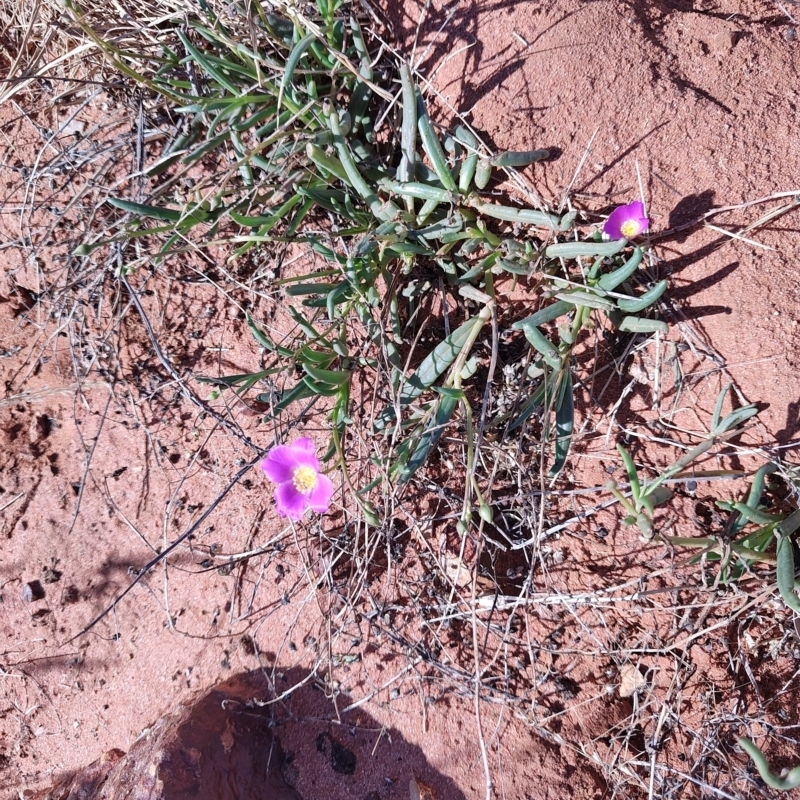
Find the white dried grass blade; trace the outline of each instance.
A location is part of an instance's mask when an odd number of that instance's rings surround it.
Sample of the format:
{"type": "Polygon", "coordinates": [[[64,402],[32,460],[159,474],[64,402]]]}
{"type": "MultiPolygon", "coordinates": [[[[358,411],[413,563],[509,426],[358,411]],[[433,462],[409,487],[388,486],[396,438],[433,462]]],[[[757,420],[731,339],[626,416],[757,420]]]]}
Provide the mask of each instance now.
{"type": "Polygon", "coordinates": [[[725,229],[707,222],[706,227],[710,229],[734,239],[742,241],[753,246],[772,251],[775,251],[775,248],[769,246],[746,237],[734,232],[725,229]]]}

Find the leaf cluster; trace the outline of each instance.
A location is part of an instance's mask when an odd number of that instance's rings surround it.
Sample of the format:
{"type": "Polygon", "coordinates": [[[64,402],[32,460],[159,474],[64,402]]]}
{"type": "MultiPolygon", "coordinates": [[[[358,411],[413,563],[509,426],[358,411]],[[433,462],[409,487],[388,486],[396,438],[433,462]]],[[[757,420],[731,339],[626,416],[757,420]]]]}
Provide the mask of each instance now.
{"type": "MultiPolygon", "coordinates": [[[[665,323],[635,315],[656,303],[667,285],[661,280],[638,297],[633,294],[644,250],[626,242],[576,241],[576,212],[560,213],[493,202],[483,194],[496,171],[527,166],[550,157],[547,149],[490,154],[465,125],[443,133],[435,124],[408,65],[374,59],[354,8],[344,0],[317,0],[317,18],[275,16],[254,2],[254,35],[244,43],[218,17],[189,18],[148,73],[139,66],[137,57],[94,35],[111,60],[126,74],[162,97],[179,121],[178,133],[146,172],[158,185],[147,199],[110,198],[109,203],[129,216],[121,239],[157,238],[156,264],[196,246],[229,245],[234,260],[259,247],[286,242],[303,242],[328,262],[328,270],[280,280],[288,297],[300,340],[278,347],[249,319],[256,340],[275,355],[276,366],[249,375],[215,379],[219,390],[246,391],[281,372],[300,377],[283,390],[267,420],[307,397],[333,397],[332,425],[339,436],[348,423],[352,374],[359,370],[384,371],[386,406],[377,414],[374,430],[394,443],[389,475],[405,483],[425,464],[456,416],[472,440],[472,406],[462,385],[478,370],[472,349],[486,324],[497,325],[496,279],[539,281],[538,312],[514,324],[532,345],[526,373],[531,392],[509,413],[489,422],[516,431],[534,414],[542,416],[545,440],[554,441],[553,475],[566,463],[574,422],[572,350],[597,309],[623,332],[665,331],[665,323]],[[412,344],[403,321],[403,307],[419,306],[433,282],[416,279],[421,269],[437,276],[464,300],[464,321],[429,352],[410,375],[402,354],[412,344]],[[217,164],[214,180],[197,186],[191,197],[176,192],[177,180],[200,164],[217,164]],[[364,330],[378,357],[351,356],[347,344],[354,323],[364,330]],[[548,324],[558,321],[558,342],[551,342],[548,324]],[[594,259],[586,271],[583,258],[594,259]]],[[[84,256],[104,241],[82,246],[84,256]]]]}

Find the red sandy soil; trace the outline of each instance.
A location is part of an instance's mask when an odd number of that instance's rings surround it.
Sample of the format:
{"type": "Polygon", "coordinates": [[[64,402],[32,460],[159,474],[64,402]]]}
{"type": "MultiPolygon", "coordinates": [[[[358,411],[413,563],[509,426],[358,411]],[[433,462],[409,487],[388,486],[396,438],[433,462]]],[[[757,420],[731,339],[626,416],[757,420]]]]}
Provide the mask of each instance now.
{"type": "MultiPolygon", "coordinates": [[[[3,198],[0,303],[0,408],[5,456],[0,470],[0,623],[3,637],[0,711],[0,793],[16,799],[52,785],[116,747],[126,752],[146,725],[233,675],[262,668],[280,699],[271,712],[294,786],[305,800],[405,798],[413,776],[442,800],[485,797],[484,776],[472,701],[456,688],[469,686],[416,658],[390,635],[401,623],[385,614],[355,622],[337,617],[340,587],[318,564],[343,526],[341,513],[291,529],[274,511],[269,487],[255,468],[227,494],[189,542],[151,572],[88,634],[78,635],[130,582],[155,553],[196,521],[257,452],[188,402],[157,359],[124,290],[111,303],[92,298],[69,321],[48,316],[53,304],[36,302],[42,274],[56,282],[97,198],[89,165],[37,181],[37,214],[20,213],[30,172],[56,117],[41,103],[1,108],[3,198]],[[87,193],[53,231],[53,214],[86,186],[87,193]],[[352,775],[333,756],[340,747],[357,759],[352,775]],[[24,587],[38,579],[44,598],[26,601],[24,587]],[[37,248],[35,264],[18,240],[27,235],[37,248]],[[262,549],[250,560],[231,556],[262,549]]],[[[727,372],[748,400],[766,404],[750,441],[783,446],[790,462],[800,431],[800,381],[796,378],[800,247],[797,210],[744,235],[758,244],[740,242],[695,222],[708,210],[800,189],[800,140],[797,134],[800,50],[790,5],[759,2],[508,2],[382,4],[399,50],[409,55],[442,95],[441,112],[463,112],[496,149],[559,148],[560,156],[525,173],[543,196],[557,202],[568,189],[577,208],[599,212],[644,193],[662,275],[669,276],[674,342],[692,342],[684,370],[697,372],[681,402],[695,409],[695,430],[707,417],[727,372]]],[[[536,657],[520,661],[527,688],[517,703],[483,703],[482,726],[496,797],[514,799],[646,797],[652,768],[659,797],[703,797],[702,782],[738,797],[767,797],[733,743],[746,733],[761,741],[773,725],[766,752],[777,769],[793,765],[798,748],[800,646],[790,614],[773,599],[727,626],[727,612],[745,597],[735,591],[724,595],[671,592],[648,601],[599,607],[542,605],[528,622],[536,657]],[[628,662],[645,678],[642,693],[622,698],[618,690],[628,662]]],[[[212,285],[142,270],[133,277],[164,347],[184,375],[230,374],[260,368],[260,355],[235,308],[212,285]]],[[[610,514],[569,528],[548,543],[548,593],[572,593],[631,582],[631,590],[675,585],[666,548],[642,543],[610,514]]],[[[602,437],[567,475],[578,485],[602,485],[619,429],[606,445],[602,437]]],[[[631,426],[658,416],[650,390],[636,388],[619,419],[631,426]]],[[[238,426],[261,448],[275,440],[258,410],[234,409],[238,426]]],[[[790,197],[713,217],[719,227],[738,231],[790,197]]],[[[470,671],[471,629],[452,630],[452,665],[470,671]]],[[[133,114],[114,106],[99,112],[117,120],[97,140],[120,142],[133,114]]],[[[281,302],[280,294],[257,286],[248,297],[264,321],[281,302]]],[[[324,439],[324,415],[313,412],[295,430],[324,439]]],[[[77,145],[75,133],[55,138],[44,159],[77,145]]],[[[637,357],[640,373],[656,357],[650,349],[637,357]]],[[[661,450],[643,448],[644,460],[666,461],[661,450]]],[[[201,398],[209,387],[189,382],[201,398]]]]}

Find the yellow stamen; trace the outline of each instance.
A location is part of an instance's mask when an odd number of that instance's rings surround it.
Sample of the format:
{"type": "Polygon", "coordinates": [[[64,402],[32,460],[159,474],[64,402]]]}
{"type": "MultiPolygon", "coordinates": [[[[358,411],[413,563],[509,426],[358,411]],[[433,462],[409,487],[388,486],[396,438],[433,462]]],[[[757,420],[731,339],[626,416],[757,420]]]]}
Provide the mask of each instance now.
{"type": "Polygon", "coordinates": [[[631,239],[639,235],[641,226],[637,220],[626,220],[620,227],[621,232],[626,239],[631,239]]]}
{"type": "Polygon", "coordinates": [[[311,466],[300,466],[294,470],[292,480],[294,487],[302,494],[308,495],[316,488],[318,480],[316,471],[311,466]]]}

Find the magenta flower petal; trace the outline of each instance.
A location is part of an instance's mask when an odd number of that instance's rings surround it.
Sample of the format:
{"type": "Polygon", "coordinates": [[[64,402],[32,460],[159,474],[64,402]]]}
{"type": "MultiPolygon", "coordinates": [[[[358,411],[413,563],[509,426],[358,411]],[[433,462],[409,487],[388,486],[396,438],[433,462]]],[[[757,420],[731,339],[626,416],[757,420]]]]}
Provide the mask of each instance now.
{"type": "Polygon", "coordinates": [[[289,445],[295,457],[297,466],[308,466],[317,471],[319,470],[319,462],[316,456],[314,443],[310,438],[304,437],[295,441],[289,445]]]}
{"type": "Polygon", "coordinates": [[[324,513],[328,511],[334,491],[334,486],[332,482],[326,475],[318,474],[317,478],[318,482],[316,486],[307,497],[310,508],[315,512],[320,513],[324,513]]]}
{"type": "Polygon", "coordinates": [[[297,458],[297,452],[292,445],[279,445],[272,448],[261,463],[262,469],[268,478],[274,482],[280,484],[292,481],[293,472],[300,465],[297,458]]]}
{"type": "Polygon", "coordinates": [[[274,496],[278,514],[298,522],[309,508],[321,514],[328,510],[334,490],[333,484],[328,477],[320,473],[320,466],[316,455],[313,441],[309,438],[303,437],[290,444],[273,447],[262,461],[261,466],[268,478],[277,484],[274,496]]]}
{"type": "Polygon", "coordinates": [[[279,484],[276,488],[274,496],[277,510],[280,515],[288,518],[293,521],[299,521],[302,517],[308,507],[308,497],[297,490],[291,481],[279,484]]]}
{"type": "Polygon", "coordinates": [[[641,201],[634,201],[627,205],[616,208],[605,222],[603,230],[606,235],[613,239],[618,239],[622,238],[631,239],[642,234],[648,229],[650,222],[645,215],[644,206],[641,201]]]}

